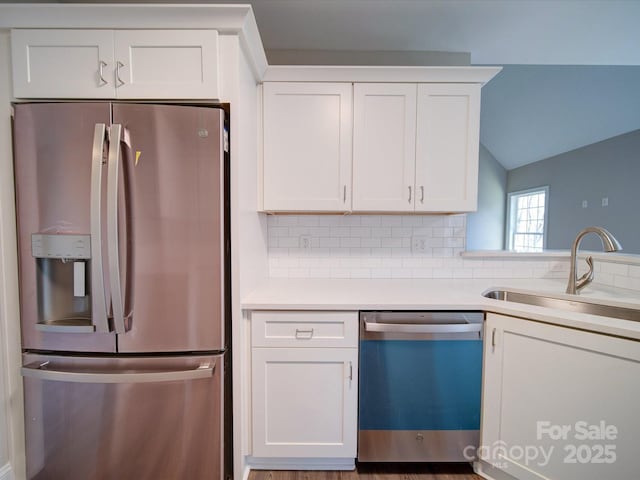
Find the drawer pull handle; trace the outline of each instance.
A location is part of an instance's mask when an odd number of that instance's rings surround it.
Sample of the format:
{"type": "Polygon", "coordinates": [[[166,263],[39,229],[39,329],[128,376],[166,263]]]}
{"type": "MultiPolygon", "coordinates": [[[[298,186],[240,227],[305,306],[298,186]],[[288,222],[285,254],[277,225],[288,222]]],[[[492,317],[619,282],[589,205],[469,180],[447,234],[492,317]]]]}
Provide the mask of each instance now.
{"type": "Polygon", "coordinates": [[[314,329],[312,328],[307,330],[299,329],[296,328],[295,338],[300,339],[310,339],[312,338],[314,333],[314,329]]]}

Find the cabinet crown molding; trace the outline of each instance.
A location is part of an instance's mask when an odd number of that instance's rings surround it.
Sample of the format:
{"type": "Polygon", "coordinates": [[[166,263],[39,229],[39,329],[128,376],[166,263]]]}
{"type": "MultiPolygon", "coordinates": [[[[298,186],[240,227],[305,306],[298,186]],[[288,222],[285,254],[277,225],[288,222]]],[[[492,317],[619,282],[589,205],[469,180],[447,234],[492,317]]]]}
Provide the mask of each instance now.
{"type": "Polygon", "coordinates": [[[501,71],[503,67],[495,66],[461,66],[457,67],[445,66],[340,66],[312,65],[314,66],[268,66],[262,81],[286,82],[371,82],[392,83],[396,82],[417,83],[476,83],[485,84],[501,71]]]}

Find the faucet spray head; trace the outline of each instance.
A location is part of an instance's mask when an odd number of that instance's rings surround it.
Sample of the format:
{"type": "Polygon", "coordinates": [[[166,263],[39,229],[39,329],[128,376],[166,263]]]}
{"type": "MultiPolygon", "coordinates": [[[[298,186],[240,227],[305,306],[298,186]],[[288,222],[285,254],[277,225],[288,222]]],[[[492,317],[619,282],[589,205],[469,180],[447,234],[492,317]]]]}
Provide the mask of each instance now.
{"type": "Polygon", "coordinates": [[[604,250],[607,252],[614,252],[622,250],[622,246],[612,234],[605,229],[602,229],[602,233],[605,233],[601,237],[604,250]]]}

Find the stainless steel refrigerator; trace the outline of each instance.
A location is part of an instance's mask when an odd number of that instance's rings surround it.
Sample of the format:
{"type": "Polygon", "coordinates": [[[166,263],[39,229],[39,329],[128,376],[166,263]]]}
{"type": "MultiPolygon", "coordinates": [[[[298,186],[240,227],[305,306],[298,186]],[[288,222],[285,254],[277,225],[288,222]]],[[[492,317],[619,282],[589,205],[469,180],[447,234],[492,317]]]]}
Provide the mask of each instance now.
{"type": "Polygon", "coordinates": [[[229,260],[228,213],[228,157],[225,153],[225,111],[209,106],[97,103],[27,103],[14,105],[14,153],[18,228],[20,296],[24,380],[27,469],[28,479],[67,480],[221,479],[231,474],[229,260]]]}

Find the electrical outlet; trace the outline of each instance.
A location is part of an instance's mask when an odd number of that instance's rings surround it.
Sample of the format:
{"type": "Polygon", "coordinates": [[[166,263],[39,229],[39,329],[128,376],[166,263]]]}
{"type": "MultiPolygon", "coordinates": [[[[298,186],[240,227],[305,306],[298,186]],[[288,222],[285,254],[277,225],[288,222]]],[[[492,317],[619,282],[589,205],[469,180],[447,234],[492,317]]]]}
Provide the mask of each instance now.
{"type": "Polygon", "coordinates": [[[311,235],[300,235],[299,240],[299,247],[304,250],[310,250],[312,245],[311,235]]]}
{"type": "Polygon", "coordinates": [[[588,208],[588,202],[587,200],[583,200],[582,203],[582,208],[588,208]]]}
{"type": "Polygon", "coordinates": [[[423,236],[412,236],[411,249],[413,253],[426,253],[429,247],[429,237],[423,236]]]}
{"type": "Polygon", "coordinates": [[[607,207],[609,202],[608,201],[608,197],[603,197],[602,200],[602,207],[607,207]]]}

